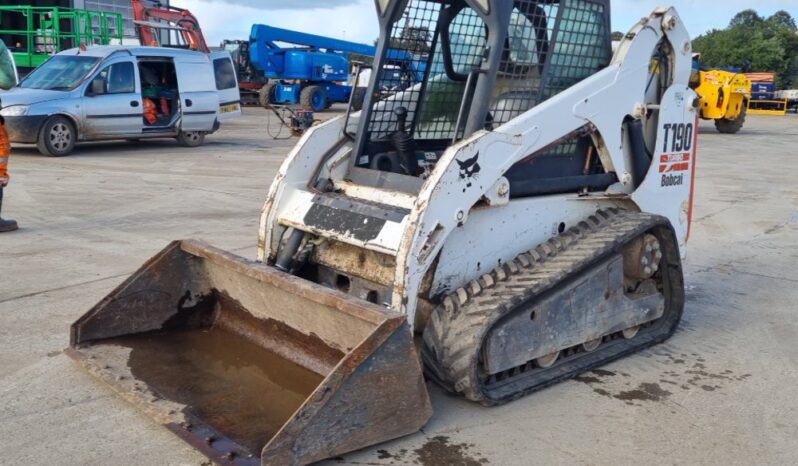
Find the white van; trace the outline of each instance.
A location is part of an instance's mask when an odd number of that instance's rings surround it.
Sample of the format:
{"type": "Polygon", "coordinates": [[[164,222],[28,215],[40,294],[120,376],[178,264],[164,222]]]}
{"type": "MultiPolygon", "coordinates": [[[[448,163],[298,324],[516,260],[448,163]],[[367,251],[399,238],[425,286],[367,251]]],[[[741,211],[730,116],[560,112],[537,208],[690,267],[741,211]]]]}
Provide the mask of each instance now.
{"type": "Polygon", "coordinates": [[[39,66],[11,90],[0,95],[1,114],[4,118],[11,143],[35,143],[41,153],[50,156],[64,156],[72,152],[76,142],[114,139],[175,138],[183,145],[193,147],[201,145],[206,134],[216,131],[221,122],[241,114],[240,95],[231,56],[225,51],[215,51],[208,54],[194,51],[157,47],[121,46],[96,46],[86,50],[72,49],[58,53],[39,66]]]}

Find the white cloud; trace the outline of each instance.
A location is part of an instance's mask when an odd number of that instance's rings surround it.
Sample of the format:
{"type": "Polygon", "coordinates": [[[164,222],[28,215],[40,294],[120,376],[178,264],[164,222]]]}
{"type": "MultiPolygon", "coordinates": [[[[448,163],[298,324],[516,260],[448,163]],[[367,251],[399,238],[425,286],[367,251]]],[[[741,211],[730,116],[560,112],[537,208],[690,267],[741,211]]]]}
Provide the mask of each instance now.
{"type": "MultiPolygon", "coordinates": [[[[339,6],[354,4],[359,2],[356,0],[303,0],[299,1],[273,0],[220,0],[219,3],[227,3],[233,5],[250,6],[248,7],[276,10],[296,10],[322,8],[335,8],[339,6]]],[[[213,3],[215,0],[198,0],[201,2],[213,3]]]]}
{"type": "Polygon", "coordinates": [[[747,0],[662,0],[658,1],[646,0],[612,0],[613,18],[613,30],[626,31],[643,16],[647,16],[656,6],[674,6],[685,23],[691,36],[695,37],[713,29],[722,29],[728,26],[729,22],[734,15],[740,11],[751,8],[757,10],[760,15],[767,17],[780,10],[786,10],[798,19],[798,6],[795,0],[758,0],[754,2],[747,0]]]}
{"type": "Polygon", "coordinates": [[[379,36],[379,29],[373,0],[303,0],[299,1],[253,0],[200,1],[192,0],[172,0],[171,5],[190,9],[198,19],[209,43],[216,46],[224,39],[248,39],[253,24],[262,24],[370,44],[379,36]]]}
{"type": "MultiPolygon", "coordinates": [[[[259,23],[359,42],[372,43],[379,33],[374,0],[172,0],[173,5],[190,9],[198,17],[210,44],[215,45],[223,39],[246,39],[253,24],[259,23]]],[[[678,9],[692,36],[697,36],[713,28],[723,28],[727,26],[732,16],[741,10],[753,7],[763,16],[769,16],[782,8],[798,18],[798,7],[796,0],[757,0],[754,4],[749,0],[612,0],[613,30],[627,31],[642,17],[646,16],[659,5],[673,5],[678,9]]]]}

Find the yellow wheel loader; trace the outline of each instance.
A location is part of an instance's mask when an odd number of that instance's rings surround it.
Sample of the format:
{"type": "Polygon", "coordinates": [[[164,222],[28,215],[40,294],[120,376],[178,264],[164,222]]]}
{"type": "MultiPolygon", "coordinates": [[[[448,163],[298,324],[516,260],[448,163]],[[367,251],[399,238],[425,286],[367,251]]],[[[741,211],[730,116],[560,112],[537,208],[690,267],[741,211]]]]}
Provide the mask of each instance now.
{"type": "Polygon", "coordinates": [[[675,9],[658,9],[635,25],[612,52],[609,0],[376,0],[381,36],[363,109],[308,129],[283,163],[267,195],[260,223],[258,261],[250,261],[196,241],[175,241],[72,325],[69,354],[120,394],[219,464],[302,465],[416,432],[433,415],[423,374],[449,391],[486,405],[505,403],[666,340],[677,327],[685,304],[682,263],[691,220],[699,99],[690,87],[691,41],[675,9]]]}
{"type": "Polygon", "coordinates": [[[700,95],[700,117],[705,120],[714,120],[716,128],[720,133],[735,134],[741,130],[744,124],[752,91],[752,82],[742,73],[716,69],[707,70],[702,69],[694,72],[691,78],[691,87],[700,95]]]}

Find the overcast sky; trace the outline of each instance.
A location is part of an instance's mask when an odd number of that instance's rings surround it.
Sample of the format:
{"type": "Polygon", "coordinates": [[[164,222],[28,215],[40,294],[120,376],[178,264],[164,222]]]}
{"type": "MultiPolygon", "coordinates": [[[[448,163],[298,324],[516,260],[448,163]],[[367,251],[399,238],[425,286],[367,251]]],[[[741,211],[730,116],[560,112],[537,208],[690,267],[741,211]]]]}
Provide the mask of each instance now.
{"type": "MultiPolygon", "coordinates": [[[[252,23],[259,23],[355,41],[370,43],[378,36],[378,28],[373,0],[172,0],[173,5],[190,9],[198,18],[210,44],[217,45],[224,39],[247,39],[252,23]]],[[[798,18],[798,0],[612,0],[612,26],[614,30],[626,31],[640,18],[648,15],[656,6],[669,4],[676,7],[686,22],[692,36],[697,36],[711,29],[725,27],[736,12],[753,6],[762,16],[768,16],[782,8],[798,18]]]]}

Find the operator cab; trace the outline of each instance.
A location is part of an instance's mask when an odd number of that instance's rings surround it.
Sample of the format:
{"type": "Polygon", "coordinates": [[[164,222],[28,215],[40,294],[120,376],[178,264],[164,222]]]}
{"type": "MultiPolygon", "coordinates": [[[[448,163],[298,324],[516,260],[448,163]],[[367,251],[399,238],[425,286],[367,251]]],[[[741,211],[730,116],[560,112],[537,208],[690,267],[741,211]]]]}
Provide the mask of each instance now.
{"type": "MultiPolygon", "coordinates": [[[[487,11],[488,0],[409,0],[409,2],[378,1],[382,33],[369,90],[355,140],[355,156],[351,169],[352,179],[362,183],[390,185],[400,189],[421,185],[400,180],[407,177],[426,178],[448,147],[480,130],[494,130],[608,65],[612,59],[609,0],[518,0],[507,2],[493,2],[487,11]]],[[[589,135],[578,135],[513,167],[506,175],[515,186],[514,193],[540,194],[550,190],[525,186],[532,180],[602,175],[600,179],[588,180],[592,190],[605,188],[617,180],[614,174],[606,177],[598,157],[587,156],[596,148],[589,135]]],[[[555,183],[554,191],[572,188],[555,183]]],[[[580,187],[587,180],[570,180],[580,187]]],[[[472,163],[463,170],[477,169],[472,163]]]]}

